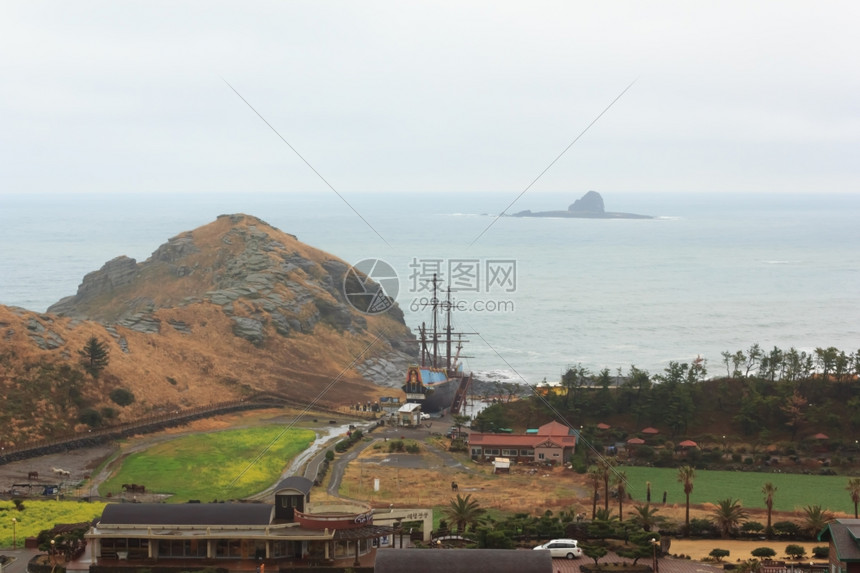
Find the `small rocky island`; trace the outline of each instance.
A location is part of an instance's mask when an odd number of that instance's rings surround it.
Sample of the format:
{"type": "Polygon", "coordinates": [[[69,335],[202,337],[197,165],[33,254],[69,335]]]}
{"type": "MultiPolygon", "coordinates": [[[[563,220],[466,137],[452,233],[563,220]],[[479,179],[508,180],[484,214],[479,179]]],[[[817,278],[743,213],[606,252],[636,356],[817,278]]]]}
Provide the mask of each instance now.
{"type": "Polygon", "coordinates": [[[620,219],[652,219],[653,216],[619,212],[609,212],[605,211],[603,198],[598,192],[592,190],[587,192],[583,197],[577,200],[565,210],[532,212],[531,210],[526,210],[516,213],[510,216],[517,217],[552,217],[575,218],[620,219]]]}

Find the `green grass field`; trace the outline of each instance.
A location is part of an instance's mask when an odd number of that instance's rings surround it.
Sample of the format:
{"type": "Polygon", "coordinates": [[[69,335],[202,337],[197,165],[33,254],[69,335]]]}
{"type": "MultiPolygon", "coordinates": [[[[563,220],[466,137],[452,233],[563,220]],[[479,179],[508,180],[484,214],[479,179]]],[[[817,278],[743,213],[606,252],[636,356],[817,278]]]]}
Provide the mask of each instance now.
{"type": "MultiPolygon", "coordinates": [[[[849,478],[845,476],[824,476],[775,473],[765,473],[697,470],[693,484],[694,488],[691,497],[691,504],[713,503],[726,498],[740,499],[745,508],[765,508],[761,489],[766,482],[772,482],[777,489],[774,499],[774,509],[780,511],[791,511],[798,510],[807,505],[819,505],[829,510],[850,513],[853,518],[854,507],[846,487],[849,478]]],[[[644,502],[646,498],[646,482],[651,481],[651,503],[662,503],[663,492],[667,491],[667,504],[685,505],[685,497],[682,484],[677,481],[678,470],[673,468],[654,468],[623,466],[619,468],[627,473],[628,490],[635,500],[644,502]]]]}
{"type": "Polygon", "coordinates": [[[101,495],[118,495],[124,483],[144,484],[147,492],[170,493],[169,502],[184,502],[190,499],[200,499],[204,501],[241,498],[263,490],[277,481],[285,466],[314,440],[315,432],[304,429],[291,429],[284,432],[283,426],[264,426],[250,428],[184,436],[152,447],[144,451],[130,455],[123,461],[120,470],[98,488],[101,495]]]}
{"type": "Polygon", "coordinates": [[[45,500],[23,500],[24,509],[20,511],[16,509],[14,503],[10,501],[0,501],[0,547],[9,548],[13,547],[13,534],[15,538],[15,545],[19,548],[23,547],[25,537],[36,537],[40,531],[51,528],[57,523],[78,523],[91,521],[95,518],[101,516],[105,503],[97,502],[80,502],[45,500]],[[16,521],[13,527],[13,517],[16,521]]]}

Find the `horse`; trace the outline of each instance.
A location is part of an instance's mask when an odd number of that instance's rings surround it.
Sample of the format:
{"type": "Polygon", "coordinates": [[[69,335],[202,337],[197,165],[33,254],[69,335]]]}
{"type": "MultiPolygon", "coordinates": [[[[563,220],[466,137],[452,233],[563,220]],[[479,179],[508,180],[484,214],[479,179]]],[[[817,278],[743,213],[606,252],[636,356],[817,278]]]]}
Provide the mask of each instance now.
{"type": "Polygon", "coordinates": [[[28,474],[28,480],[37,480],[39,479],[39,475],[38,471],[29,471],[28,474]]]}
{"type": "Polygon", "coordinates": [[[145,493],[145,486],[141,484],[122,484],[121,488],[125,491],[129,493],[145,493]]]}
{"type": "Polygon", "coordinates": [[[452,481],[451,484],[451,490],[454,491],[458,491],[458,484],[454,481],[452,481]]]}
{"type": "Polygon", "coordinates": [[[70,471],[60,468],[52,467],[52,472],[56,475],[61,476],[70,477],[71,473],[70,471]]]}

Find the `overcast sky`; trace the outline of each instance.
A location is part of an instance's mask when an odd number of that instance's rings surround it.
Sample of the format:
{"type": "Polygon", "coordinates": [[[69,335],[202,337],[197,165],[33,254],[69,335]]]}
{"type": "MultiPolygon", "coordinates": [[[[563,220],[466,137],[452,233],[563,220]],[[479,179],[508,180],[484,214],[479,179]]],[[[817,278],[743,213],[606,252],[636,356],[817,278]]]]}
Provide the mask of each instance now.
{"type": "Polygon", "coordinates": [[[225,83],[225,79],[340,192],[479,191],[520,192],[630,85],[635,82],[532,188],[578,195],[586,191],[858,192],[860,183],[860,2],[841,2],[462,2],[211,2],[65,2],[3,1],[0,17],[0,192],[119,192],[329,191],[315,175],[225,83]]]}

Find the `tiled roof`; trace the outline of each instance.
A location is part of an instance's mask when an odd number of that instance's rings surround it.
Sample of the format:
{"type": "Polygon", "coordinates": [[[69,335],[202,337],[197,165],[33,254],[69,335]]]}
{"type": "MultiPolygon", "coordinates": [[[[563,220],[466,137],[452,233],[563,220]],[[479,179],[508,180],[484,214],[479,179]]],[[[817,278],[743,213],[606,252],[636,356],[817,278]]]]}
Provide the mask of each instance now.
{"type": "Polygon", "coordinates": [[[496,446],[501,447],[505,446],[520,447],[535,447],[546,442],[550,441],[554,443],[556,447],[574,447],[576,443],[575,436],[520,435],[502,434],[487,434],[473,433],[468,435],[468,442],[470,445],[483,446],[496,446]]]}
{"type": "Polygon", "coordinates": [[[313,481],[301,476],[290,476],[279,482],[275,488],[275,492],[285,489],[291,489],[300,491],[307,496],[309,493],[313,485],[313,481]]]}
{"type": "Polygon", "coordinates": [[[552,421],[539,427],[537,432],[539,435],[550,436],[564,436],[572,434],[572,429],[568,426],[556,421],[552,421]]]}
{"type": "Polygon", "coordinates": [[[856,562],[860,561],[860,541],[860,520],[856,519],[839,519],[828,524],[827,528],[820,533],[818,537],[819,540],[831,539],[836,550],[837,558],[840,562],[856,562]]]}
{"type": "Polygon", "coordinates": [[[129,503],[109,504],[104,508],[100,521],[100,525],[162,525],[166,526],[179,525],[201,526],[242,525],[267,525],[271,522],[273,506],[269,504],[209,503],[165,504],[146,503],[142,504],[129,503]]]}
{"type": "Polygon", "coordinates": [[[532,551],[489,549],[449,549],[435,550],[413,549],[400,549],[395,551],[391,550],[381,550],[377,552],[374,569],[376,573],[401,573],[405,571],[412,573],[426,573],[443,571],[447,573],[472,573],[476,571],[491,571],[495,573],[553,573],[553,563],[549,551],[532,551]]]}

